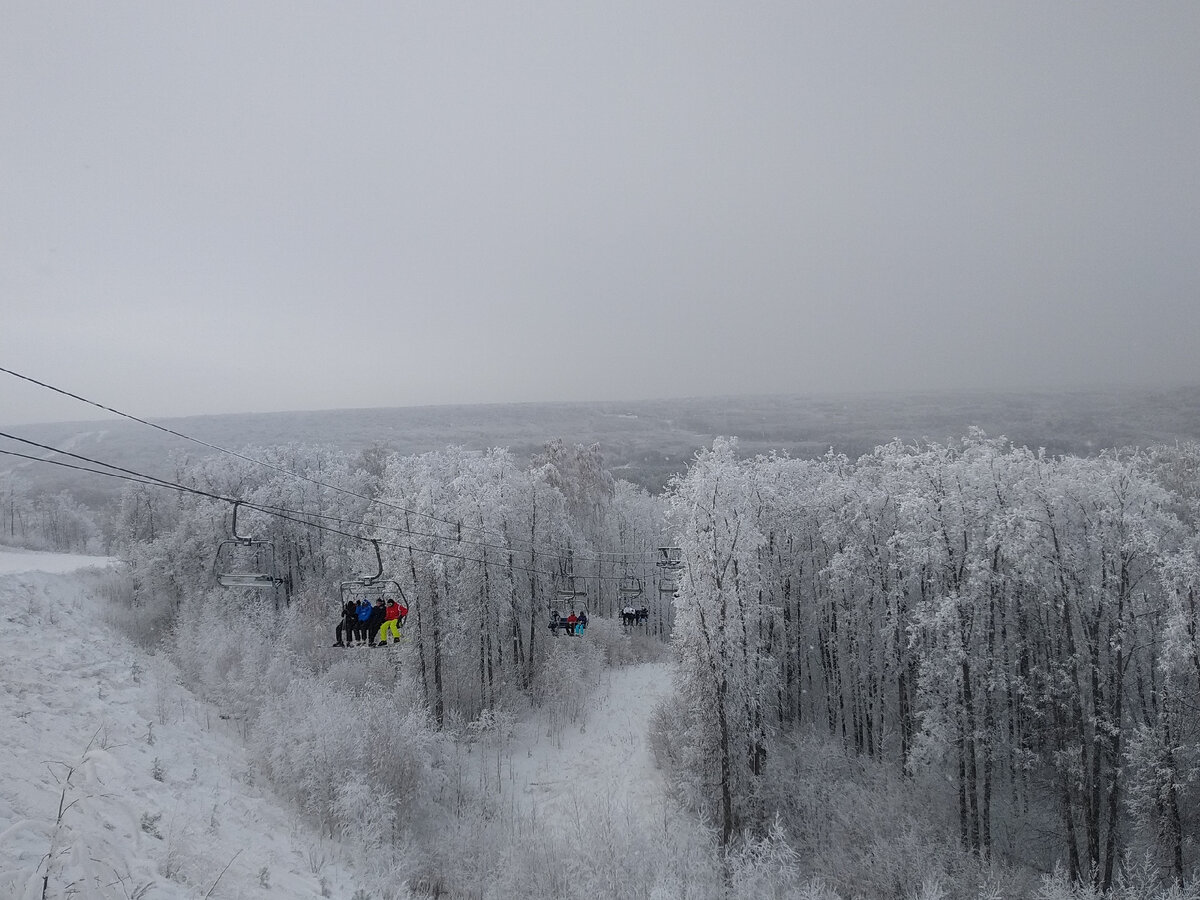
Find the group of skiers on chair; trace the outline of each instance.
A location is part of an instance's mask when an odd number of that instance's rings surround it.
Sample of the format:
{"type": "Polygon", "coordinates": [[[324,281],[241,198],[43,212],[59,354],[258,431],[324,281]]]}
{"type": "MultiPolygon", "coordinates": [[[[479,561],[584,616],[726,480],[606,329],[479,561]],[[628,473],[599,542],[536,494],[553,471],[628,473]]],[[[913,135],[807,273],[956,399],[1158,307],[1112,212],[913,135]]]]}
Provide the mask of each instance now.
{"type": "Polygon", "coordinates": [[[649,611],[647,607],[643,606],[638,608],[628,605],[622,609],[621,616],[622,620],[622,624],[627,626],[640,624],[644,625],[648,621],[649,611]]]}
{"type": "Polygon", "coordinates": [[[336,638],[335,646],[341,647],[358,645],[377,646],[387,646],[389,635],[396,644],[402,640],[401,630],[408,612],[408,607],[392,598],[379,597],[371,604],[366,598],[352,599],[344,604],[341,619],[335,630],[336,638]]]}
{"type": "Polygon", "coordinates": [[[551,618],[548,626],[552,633],[557,634],[558,629],[562,629],[566,635],[581,635],[586,629],[589,620],[585,609],[577,614],[573,611],[565,618],[561,617],[558,611],[554,610],[551,614],[551,618]]]}

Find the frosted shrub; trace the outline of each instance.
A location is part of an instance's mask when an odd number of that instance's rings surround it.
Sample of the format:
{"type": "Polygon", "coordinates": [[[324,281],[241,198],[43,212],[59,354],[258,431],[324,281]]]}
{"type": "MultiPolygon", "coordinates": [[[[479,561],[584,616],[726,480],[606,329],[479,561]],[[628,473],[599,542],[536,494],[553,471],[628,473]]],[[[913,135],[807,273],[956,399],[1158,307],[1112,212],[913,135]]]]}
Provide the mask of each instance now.
{"type": "Polygon", "coordinates": [[[1190,740],[1182,740],[1177,736],[1194,728],[1188,702],[1182,710],[1177,709],[1168,717],[1164,711],[1162,718],[1170,722],[1175,737],[1168,745],[1162,722],[1153,727],[1143,725],[1129,729],[1125,752],[1128,789],[1124,799],[1132,821],[1132,835],[1137,841],[1136,846],[1153,853],[1156,858],[1155,871],[1171,872],[1177,866],[1185,869],[1195,845],[1187,836],[1195,833],[1196,823],[1195,815],[1197,782],[1200,778],[1200,745],[1190,740]]]}
{"type": "Polygon", "coordinates": [[[164,594],[138,589],[138,581],[128,567],[107,569],[98,579],[95,592],[105,601],[103,620],[142,647],[151,648],[159,643],[169,628],[175,612],[175,602],[164,594]]]}
{"type": "Polygon", "coordinates": [[[141,830],[147,834],[158,839],[162,839],[162,835],[159,827],[159,823],[162,817],[162,813],[151,814],[146,812],[141,816],[140,826],[141,830]]]}
{"type": "Polygon", "coordinates": [[[247,721],[262,702],[262,695],[271,689],[279,690],[293,674],[274,639],[281,626],[280,619],[269,602],[261,600],[243,600],[227,592],[214,590],[185,604],[180,610],[167,642],[172,656],[188,683],[234,718],[247,721]]]}
{"type": "MultiPolygon", "coordinates": [[[[511,827],[491,832],[491,840],[499,843],[498,861],[478,889],[483,897],[499,900],[516,897],[592,900],[599,898],[633,898],[717,900],[724,897],[719,866],[711,842],[696,840],[692,828],[663,829],[661,822],[654,823],[641,816],[638,811],[607,796],[579,798],[572,810],[569,829],[551,828],[528,813],[511,827]]],[[[463,892],[469,896],[471,885],[463,885],[463,892]]]]}
{"type": "Polygon", "coordinates": [[[653,867],[654,841],[635,811],[624,804],[615,802],[611,796],[604,795],[577,804],[574,817],[579,823],[579,834],[572,836],[577,848],[572,871],[577,879],[590,886],[592,896],[635,896],[653,867]]]}
{"type": "Polygon", "coordinates": [[[341,783],[333,785],[332,817],[343,839],[356,855],[358,868],[367,869],[372,858],[377,857],[389,836],[395,834],[396,816],[395,800],[389,792],[367,782],[362,773],[352,772],[341,783]]]}
{"type": "Polygon", "coordinates": [[[430,824],[436,816],[432,801],[438,780],[437,771],[442,755],[440,740],[422,711],[394,697],[385,689],[369,695],[348,695],[323,679],[300,678],[264,707],[249,741],[259,762],[279,792],[354,848],[358,870],[371,894],[380,898],[398,896],[414,865],[427,851],[413,852],[414,834],[437,834],[430,824]]]}
{"type": "Polygon", "coordinates": [[[663,699],[652,711],[648,723],[648,740],[657,765],[662,769],[681,803],[701,817],[710,820],[716,818],[719,793],[712,787],[719,784],[721,779],[718,762],[716,724],[713,719],[697,712],[707,701],[703,696],[680,693],[663,699]]]}
{"type": "Polygon", "coordinates": [[[658,767],[670,776],[680,767],[683,757],[683,751],[681,743],[685,739],[686,720],[685,711],[677,696],[671,695],[656,704],[650,715],[648,726],[648,742],[658,767]]]}
{"type": "Polygon", "coordinates": [[[550,832],[541,840],[530,842],[514,841],[505,848],[499,870],[492,886],[495,897],[541,897],[568,898],[578,896],[574,889],[580,885],[573,872],[571,849],[560,832],[550,832]]]}
{"type": "Polygon", "coordinates": [[[565,638],[552,645],[534,684],[534,702],[548,711],[551,733],[559,735],[566,725],[580,722],[585,714],[588,699],[601,667],[601,651],[589,643],[565,638]]]}
{"type": "Polygon", "coordinates": [[[759,839],[747,831],[727,852],[732,885],[736,896],[762,898],[789,898],[795,896],[800,874],[800,857],[788,843],[781,820],[777,814],[767,834],[759,839]]]}
{"type": "Polygon", "coordinates": [[[96,577],[94,590],[95,594],[104,600],[106,604],[127,609],[133,605],[134,596],[134,587],[131,573],[126,566],[108,568],[96,577]]]}
{"type": "Polygon", "coordinates": [[[335,591],[331,594],[299,591],[291,595],[290,602],[276,613],[275,618],[279,624],[274,643],[285,650],[293,666],[307,673],[318,674],[329,669],[339,659],[336,655],[331,659],[328,649],[335,639],[334,630],[340,618],[340,599],[335,591]]]}
{"type": "Polygon", "coordinates": [[[630,645],[635,662],[658,662],[667,659],[670,655],[668,645],[658,638],[642,631],[638,630],[629,635],[630,645]]]}
{"type": "Polygon", "coordinates": [[[932,897],[941,891],[946,898],[975,897],[993,873],[980,861],[961,850],[954,831],[929,811],[926,794],[913,779],[904,779],[886,765],[847,753],[838,743],[816,734],[781,741],[764,782],[766,806],[779,810],[779,820],[809,875],[822,878],[845,896],[932,897]]]}
{"type": "MultiPolygon", "coordinates": [[[[18,822],[0,835],[4,842],[30,828],[44,836],[43,852],[34,869],[16,868],[0,873],[0,896],[28,898],[114,898],[148,890],[145,883],[154,881],[153,862],[143,854],[139,860],[127,853],[132,830],[139,828],[148,837],[163,839],[159,824],[163,813],[143,812],[139,821],[127,797],[114,797],[110,787],[125,767],[106,751],[90,744],[76,761],[47,760],[46,764],[61,788],[36,818],[18,822]],[[116,828],[95,827],[98,822],[112,823],[116,828]],[[17,875],[24,883],[24,889],[16,891],[17,875]]],[[[149,854],[158,855],[157,847],[149,854]]]]}
{"type": "Polygon", "coordinates": [[[436,781],[435,773],[443,758],[442,739],[435,733],[420,703],[415,685],[405,680],[393,689],[380,688],[369,694],[346,694],[327,679],[298,678],[264,704],[249,742],[256,758],[281,793],[328,828],[346,823],[346,799],[337,793],[348,779],[360,778],[394,800],[397,814],[405,823],[425,816],[436,781]]]}
{"type": "Polygon", "coordinates": [[[1192,878],[1184,883],[1164,883],[1161,868],[1151,856],[1135,857],[1127,856],[1117,875],[1113,889],[1109,892],[1102,892],[1088,884],[1073,884],[1061,865],[1055,867],[1054,873],[1044,876],[1035,896],[1036,900],[1200,900],[1200,884],[1192,878]]]}
{"type": "Polygon", "coordinates": [[[621,667],[637,662],[630,635],[614,621],[597,617],[590,621],[586,634],[586,640],[600,651],[606,664],[612,667],[621,667]]]}

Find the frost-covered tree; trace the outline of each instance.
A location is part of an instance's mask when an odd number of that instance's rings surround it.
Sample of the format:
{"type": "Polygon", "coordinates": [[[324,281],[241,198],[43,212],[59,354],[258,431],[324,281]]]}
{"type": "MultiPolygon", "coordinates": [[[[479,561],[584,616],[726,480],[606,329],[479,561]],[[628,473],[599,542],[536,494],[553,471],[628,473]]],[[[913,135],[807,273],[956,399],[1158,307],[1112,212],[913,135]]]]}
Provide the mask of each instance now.
{"type": "MultiPolygon", "coordinates": [[[[756,819],[756,799],[770,744],[771,723],[768,708],[774,697],[775,669],[769,661],[770,637],[775,626],[775,608],[767,602],[761,585],[760,564],[764,536],[759,528],[760,499],[755,495],[753,478],[735,459],[736,442],[717,440],[712,449],[700,452],[687,473],[672,485],[671,512],[682,550],[683,568],[677,611],[675,644],[680,657],[678,685],[690,718],[692,762],[700,774],[700,784],[718,784],[716,815],[724,845],[728,844],[747,818],[756,819]]],[[[697,784],[696,800],[704,795],[697,784]]]]}
{"type": "Polygon", "coordinates": [[[7,472],[0,481],[0,541],[9,545],[62,552],[97,553],[103,550],[103,537],[95,514],[81,504],[67,492],[39,493],[31,491],[27,483],[11,472],[7,472]]]}
{"type": "Polygon", "coordinates": [[[518,694],[532,692],[548,653],[547,611],[568,559],[594,561],[620,558],[590,552],[610,522],[619,524],[632,541],[644,542],[662,520],[658,502],[622,491],[618,515],[606,513],[618,493],[608,473],[597,474],[598,451],[556,452],[523,471],[506,450],[481,453],[450,447],[444,451],[391,459],[380,498],[386,505],[385,525],[403,533],[404,546],[391,551],[414,602],[410,629],[419,652],[423,684],[436,722],[445,724],[449,715],[469,721],[518,694]],[[573,509],[588,518],[582,523],[572,516],[573,509]]]}
{"type": "Polygon", "coordinates": [[[1108,453],[1093,459],[1051,458],[973,433],[950,445],[887,445],[855,462],[833,455],[810,462],[775,456],[739,461],[730,441],[718,441],[671,488],[672,515],[687,561],[675,638],[681,661],[678,702],[656,720],[656,748],[695,797],[708,796],[712,814],[726,828],[763,825],[764,803],[788,803],[775,786],[766,794],[753,747],[769,748],[774,732],[817,727],[850,752],[890,762],[956,820],[961,846],[981,858],[1027,855],[1040,866],[1061,858],[1068,876],[1107,891],[1117,882],[1125,850],[1152,847],[1176,878],[1186,870],[1197,761],[1193,699],[1199,691],[1195,502],[1185,487],[1190,450],[1108,453]],[[1034,838],[1056,830],[1057,848],[1034,838]],[[720,784],[719,797],[698,787],[720,784]]]}

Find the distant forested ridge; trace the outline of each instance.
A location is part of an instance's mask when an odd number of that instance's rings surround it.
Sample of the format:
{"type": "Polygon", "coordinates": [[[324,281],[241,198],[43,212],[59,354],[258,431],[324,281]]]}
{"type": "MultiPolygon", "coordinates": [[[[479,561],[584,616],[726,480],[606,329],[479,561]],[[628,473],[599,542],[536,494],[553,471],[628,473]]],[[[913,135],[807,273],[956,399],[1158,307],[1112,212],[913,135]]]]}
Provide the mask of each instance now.
{"type": "MultiPolygon", "coordinates": [[[[855,458],[895,439],[950,441],[973,427],[1049,454],[1092,455],[1104,449],[1200,440],[1200,386],[1155,390],[1129,389],[1008,393],[960,392],[826,395],[774,395],[621,402],[508,404],[357,409],[206,416],[154,421],[195,438],[227,448],[319,443],[353,452],[374,447],[409,455],[456,446],[478,451],[506,447],[518,461],[527,461],[548,441],[560,437],[569,444],[600,444],[608,467],[620,478],[660,494],[671,477],[684,471],[695,452],[721,436],[737,436],[743,457],[780,450],[798,458],[816,458],[831,450],[855,458]]],[[[170,474],[172,453],[189,459],[208,454],[205,449],[123,418],[111,420],[7,427],[12,433],[163,477],[170,474]]],[[[95,507],[111,501],[120,491],[119,483],[51,467],[0,458],[0,474],[11,469],[36,492],[68,490],[76,501],[95,507]]]]}

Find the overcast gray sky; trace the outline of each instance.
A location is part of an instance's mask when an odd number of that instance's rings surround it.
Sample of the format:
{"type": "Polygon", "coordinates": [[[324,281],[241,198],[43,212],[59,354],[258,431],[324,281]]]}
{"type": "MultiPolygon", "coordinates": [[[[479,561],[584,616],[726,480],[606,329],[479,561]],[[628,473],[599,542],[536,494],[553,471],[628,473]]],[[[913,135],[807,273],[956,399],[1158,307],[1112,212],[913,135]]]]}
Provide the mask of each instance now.
{"type": "MultiPolygon", "coordinates": [[[[70,4],[0,1],[0,364],[144,417],[290,409],[547,400],[626,399],[717,394],[1200,382],[1200,2],[807,3],[603,2],[358,3],[236,2],[70,4]]],[[[95,412],[0,374],[0,423],[83,418],[95,412]]]]}

